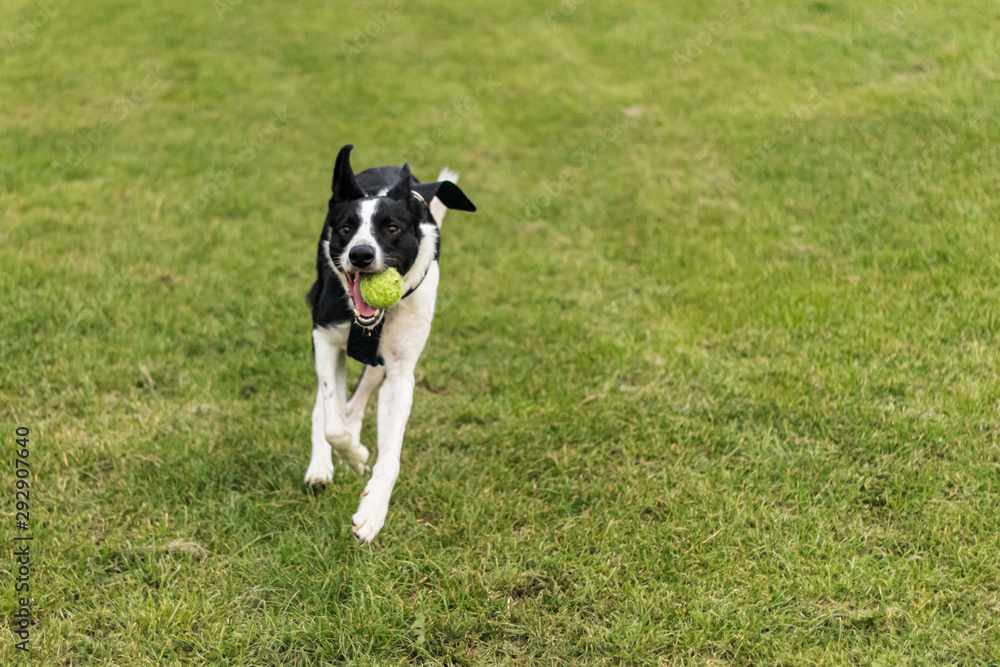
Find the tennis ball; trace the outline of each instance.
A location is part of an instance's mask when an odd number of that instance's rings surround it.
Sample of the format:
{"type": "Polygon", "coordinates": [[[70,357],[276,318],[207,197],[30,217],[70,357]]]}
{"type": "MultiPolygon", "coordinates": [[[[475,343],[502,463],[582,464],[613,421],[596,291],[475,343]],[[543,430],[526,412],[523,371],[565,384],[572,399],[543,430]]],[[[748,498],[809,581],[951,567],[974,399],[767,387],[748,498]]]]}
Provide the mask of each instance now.
{"type": "Polygon", "coordinates": [[[363,277],[361,283],[361,294],[364,300],[373,307],[381,309],[386,309],[395,305],[401,300],[403,292],[403,278],[395,268],[390,268],[380,273],[368,274],[363,277]]]}

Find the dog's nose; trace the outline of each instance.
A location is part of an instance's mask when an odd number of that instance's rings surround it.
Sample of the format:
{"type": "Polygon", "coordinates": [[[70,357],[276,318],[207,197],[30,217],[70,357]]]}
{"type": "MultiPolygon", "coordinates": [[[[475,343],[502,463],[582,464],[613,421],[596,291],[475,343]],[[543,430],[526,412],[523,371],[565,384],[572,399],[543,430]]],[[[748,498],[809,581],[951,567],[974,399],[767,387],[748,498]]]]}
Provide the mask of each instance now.
{"type": "Polygon", "coordinates": [[[352,264],[357,268],[364,268],[370,265],[375,260],[375,250],[372,246],[363,244],[356,246],[349,251],[349,258],[352,264]]]}

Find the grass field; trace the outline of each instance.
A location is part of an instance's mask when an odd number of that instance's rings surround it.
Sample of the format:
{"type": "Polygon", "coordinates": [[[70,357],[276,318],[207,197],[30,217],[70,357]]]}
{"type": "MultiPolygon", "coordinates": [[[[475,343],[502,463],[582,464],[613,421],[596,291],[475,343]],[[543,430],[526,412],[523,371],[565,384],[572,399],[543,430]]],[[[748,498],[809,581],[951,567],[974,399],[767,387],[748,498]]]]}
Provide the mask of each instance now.
{"type": "Polygon", "coordinates": [[[9,2],[0,9],[0,403],[5,551],[13,553],[15,427],[30,427],[33,630],[29,659],[14,649],[12,557],[3,557],[0,663],[51,665],[295,665],[350,664],[972,665],[1000,663],[1000,277],[998,231],[1000,152],[1000,9],[995,2],[930,0],[670,2],[240,2],[9,2]],[[352,141],[356,168],[410,161],[417,177],[431,179],[444,164],[458,170],[478,214],[452,213],[444,227],[438,314],[424,355],[389,521],[374,545],[357,548],[349,524],[365,480],[338,467],[332,487],[314,495],[303,488],[314,385],[306,304],[335,151],[352,141]]]}

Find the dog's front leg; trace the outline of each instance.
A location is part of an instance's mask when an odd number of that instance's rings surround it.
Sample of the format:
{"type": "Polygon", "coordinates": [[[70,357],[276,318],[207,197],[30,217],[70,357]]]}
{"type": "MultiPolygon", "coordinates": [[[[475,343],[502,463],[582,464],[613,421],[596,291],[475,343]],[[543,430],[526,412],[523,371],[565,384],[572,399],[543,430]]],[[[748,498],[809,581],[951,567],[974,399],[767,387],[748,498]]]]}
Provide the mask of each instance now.
{"type": "Polygon", "coordinates": [[[314,351],[318,388],[312,419],[312,455],[304,480],[311,485],[332,481],[333,469],[331,444],[337,450],[338,456],[347,461],[348,465],[359,473],[364,471],[364,464],[368,456],[367,450],[359,444],[354,443],[345,420],[346,390],[346,359],[345,350],[348,328],[342,327],[329,329],[316,328],[313,332],[314,351]]]}
{"type": "Polygon", "coordinates": [[[334,468],[330,445],[325,438],[323,394],[321,382],[317,392],[316,400],[312,414],[311,446],[312,448],[310,462],[305,475],[305,482],[310,485],[324,484],[332,480],[334,468]]]}
{"type": "Polygon", "coordinates": [[[413,365],[405,365],[387,368],[385,382],[380,390],[377,417],[378,457],[373,469],[372,476],[365,488],[357,511],[353,516],[353,532],[360,543],[364,544],[374,539],[384,525],[392,491],[399,474],[401,451],[405,428],[412,406],[415,381],[413,365]]]}
{"type": "Polygon", "coordinates": [[[313,344],[315,368],[317,377],[317,396],[312,416],[311,457],[305,476],[305,482],[311,485],[327,483],[332,480],[334,467],[332,459],[331,443],[347,433],[344,416],[346,386],[339,385],[340,377],[346,373],[341,367],[345,365],[340,347],[347,342],[344,333],[336,329],[313,328],[313,344]]]}

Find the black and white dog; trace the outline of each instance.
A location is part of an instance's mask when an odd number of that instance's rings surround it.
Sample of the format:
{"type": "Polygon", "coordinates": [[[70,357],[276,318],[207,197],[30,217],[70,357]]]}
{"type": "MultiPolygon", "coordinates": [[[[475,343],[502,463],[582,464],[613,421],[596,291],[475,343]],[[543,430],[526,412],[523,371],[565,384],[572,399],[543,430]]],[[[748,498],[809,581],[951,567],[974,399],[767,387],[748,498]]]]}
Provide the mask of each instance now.
{"type": "Polygon", "coordinates": [[[351,144],[340,150],[334,168],[328,211],[318,247],[317,279],[306,297],[312,309],[312,333],[318,388],[312,419],[312,454],[304,481],[313,486],[331,481],[333,473],[332,453],[358,473],[366,471],[369,452],[359,441],[366,404],[375,388],[385,379],[379,394],[377,422],[378,457],[353,519],[353,532],[361,544],[373,541],[385,522],[392,491],[399,473],[402,442],[412,403],[415,368],[430,333],[439,281],[439,232],[447,208],[474,211],[475,207],[455,184],[458,175],[444,169],[435,183],[420,183],[411,176],[409,166],[371,168],[355,175],[350,164],[351,144]],[[385,311],[371,307],[361,296],[360,282],[364,274],[384,271],[394,267],[404,278],[402,301],[385,311]],[[350,400],[346,395],[346,357],[350,355],[366,365],[350,400]]]}

